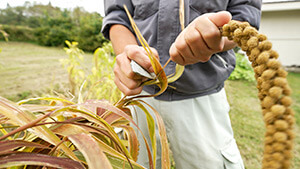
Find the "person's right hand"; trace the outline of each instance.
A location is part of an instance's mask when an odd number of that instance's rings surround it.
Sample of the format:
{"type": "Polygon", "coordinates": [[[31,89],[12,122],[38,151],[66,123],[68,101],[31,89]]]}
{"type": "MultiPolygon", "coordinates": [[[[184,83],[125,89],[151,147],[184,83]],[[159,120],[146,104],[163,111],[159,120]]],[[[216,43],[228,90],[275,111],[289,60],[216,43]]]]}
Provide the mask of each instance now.
{"type": "MultiPolygon", "coordinates": [[[[153,70],[150,60],[147,55],[146,51],[141,47],[137,45],[127,45],[124,49],[124,51],[116,57],[116,63],[114,69],[115,78],[114,81],[117,86],[122,92],[123,93],[128,96],[140,94],[142,90],[141,82],[142,84],[142,82],[147,80],[147,78],[139,75],[133,72],[130,64],[131,60],[135,61],[147,71],[152,74],[153,70]]],[[[158,54],[156,50],[152,47],[152,51],[157,58],[158,58],[158,54]]]]}

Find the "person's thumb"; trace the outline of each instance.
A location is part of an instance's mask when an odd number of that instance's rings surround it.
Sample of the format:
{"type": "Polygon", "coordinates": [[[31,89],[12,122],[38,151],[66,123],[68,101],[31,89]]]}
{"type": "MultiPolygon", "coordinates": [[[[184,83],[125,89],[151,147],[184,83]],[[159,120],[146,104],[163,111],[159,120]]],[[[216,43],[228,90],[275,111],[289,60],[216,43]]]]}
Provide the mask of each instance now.
{"type": "Polygon", "coordinates": [[[208,15],[208,19],[212,21],[217,27],[221,27],[225,24],[226,24],[232,19],[232,15],[228,12],[226,11],[222,11],[220,12],[219,12],[208,15]]]}

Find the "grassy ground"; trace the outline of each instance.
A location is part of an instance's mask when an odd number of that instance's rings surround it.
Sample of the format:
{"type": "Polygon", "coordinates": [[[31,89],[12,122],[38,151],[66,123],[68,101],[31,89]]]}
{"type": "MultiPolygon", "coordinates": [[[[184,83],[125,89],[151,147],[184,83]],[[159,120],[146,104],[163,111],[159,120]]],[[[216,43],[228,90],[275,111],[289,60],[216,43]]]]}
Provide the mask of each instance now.
{"type": "MultiPolygon", "coordinates": [[[[68,80],[67,74],[60,64],[59,59],[67,57],[63,49],[59,48],[53,48],[43,47],[31,44],[11,42],[0,42],[0,48],[2,48],[0,55],[0,95],[13,100],[18,100],[47,92],[50,90],[61,90],[61,88],[65,87],[68,80]]],[[[232,120],[232,124],[235,132],[235,136],[243,157],[247,169],[256,169],[261,168],[261,161],[263,146],[264,128],[258,99],[257,98],[257,91],[255,87],[255,83],[251,83],[242,81],[226,81],[226,89],[231,109],[230,115],[232,120]]],[[[288,79],[293,90],[293,95],[294,103],[293,107],[296,112],[296,119],[297,123],[296,130],[297,134],[295,150],[294,169],[300,168],[300,134],[299,130],[300,122],[300,74],[290,73],[288,79]]],[[[91,56],[89,53],[87,56],[91,56]]]]}
{"type": "MultiPolygon", "coordinates": [[[[38,46],[33,44],[16,42],[0,42],[0,48],[2,48],[2,52],[0,54],[0,95],[13,100],[19,100],[24,98],[29,97],[40,95],[45,92],[49,92],[49,90],[62,90],[68,81],[68,76],[66,70],[60,65],[59,59],[66,58],[67,56],[65,52],[62,48],[54,48],[38,46]]],[[[91,54],[85,54],[90,58],[91,54]]]]}
{"type": "MultiPolygon", "coordinates": [[[[254,83],[247,82],[241,81],[227,81],[225,87],[227,92],[228,100],[231,106],[230,114],[234,131],[235,132],[235,136],[247,169],[256,169],[261,168],[261,164],[263,149],[263,140],[265,131],[261,113],[259,101],[257,97],[257,91],[254,83]]],[[[295,128],[296,135],[294,155],[293,164],[293,169],[297,169],[300,168],[300,134],[299,130],[300,122],[300,73],[289,73],[288,80],[293,90],[293,94],[292,97],[294,101],[293,108],[296,112],[296,122],[297,124],[295,128]]]]}

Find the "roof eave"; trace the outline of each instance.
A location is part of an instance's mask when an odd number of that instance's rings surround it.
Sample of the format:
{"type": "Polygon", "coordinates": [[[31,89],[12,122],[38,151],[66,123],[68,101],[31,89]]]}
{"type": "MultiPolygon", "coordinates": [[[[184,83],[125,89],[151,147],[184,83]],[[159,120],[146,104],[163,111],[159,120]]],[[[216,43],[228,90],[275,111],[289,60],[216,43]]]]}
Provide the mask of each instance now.
{"type": "Polygon", "coordinates": [[[297,2],[293,1],[289,1],[287,2],[279,2],[267,3],[263,3],[262,8],[262,12],[281,11],[298,10],[300,10],[300,3],[298,0],[297,2]]]}

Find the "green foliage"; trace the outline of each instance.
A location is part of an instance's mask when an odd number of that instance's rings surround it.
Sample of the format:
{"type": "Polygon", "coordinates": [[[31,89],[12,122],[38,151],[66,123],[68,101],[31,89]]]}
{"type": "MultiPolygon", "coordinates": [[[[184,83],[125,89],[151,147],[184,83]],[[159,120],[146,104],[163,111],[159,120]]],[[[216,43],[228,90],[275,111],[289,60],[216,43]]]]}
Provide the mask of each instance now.
{"type": "Polygon", "coordinates": [[[254,74],[254,72],[249,62],[246,57],[242,54],[236,53],[236,66],[234,70],[231,74],[229,78],[227,79],[232,80],[244,80],[252,82],[255,81],[254,74]]]}
{"type": "Polygon", "coordinates": [[[10,41],[23,41],[32,42],[36,41],[36,37],[34,36],[34,32],[35,30],[29,27],[23,26],[5,25],[3,25],[3,29],[9,36],[10,41]]]}
{"type": "Polygon", "coordinates": [[[6,42],[7,40],[8,42],[8,38],[9,34],[3,29],[3,25],[0,25],[0,38],[2,36],[6,42]]]}
{"type": "Polygon", "coordinates": [[[110,43],[105,43],[102,48],[98,48],[94,53],[92,67],[86,68],[84,59],[83,55],[84,55],[83,51],[78,48],[78,43],[66,41],[67,46],[68,46],[65,50],[69,57],[68,59],[62,59],[61,62],[67,69],[69,76],[69,81],[72,94],[82,101],[89,99],[104,99],[109,101],[113,103],[118,101],[120,99],[121,93],[115,85],[113,79],[114,79],[113,68],[115,61],[112,46],[110,43]]]}
{"type": "MultiPolygon", "coordinates": [[[[5,40],[8,41],[8,35],[3,29],[2,25],[0,25],[0,35],[2,35],[5,40]]],[[[0,70],[2,67],[2,63],[0,63],[0,70]]],[[[0,48],[0,54],[2,52],[2,48],[0,48]]]]}
{"type": "Polygon", "coordinates": [[[94,65],[91,70],[91,74],[87,76],[87,86],[85,87],[89,88],[89,93],[87,96],[88,99],[96,98],[99,99],[104,99],[108,100],[113,103],[119,100],[121,95],[120,91],[119,90],[116,86],[113,79],[114,79],[113,69],[115,62],[114,55],[115,57],[111,43],[105,43],[102,48],[98,48],[94,53],[93,62],[94,65]]]}
{"type": "Polygon", "coordinates": [[[70,43],[69,41],[66,41],[68,48],[64,48],[69,57],[68,59],[62,59],[60,60],[64,67],[66,67],[67,70],[69,75],[69,81],[71,89],[71,93],[74,95],[76,95],[76,93],[75,92],[79,90],[79,86],[83,83],[85,77],[85,73],[81,65],[84,59],[83,54],[85,53],[76,46],[78,46],[78,42],[74,42],[70,43]]]}
{"type": "Polygon", "coordinates": [[[59,27],[53,26],[55,27],[46,27],[38,28],[35,34],[37,38],[38,43],[42,45],[49,46],[61,46],[63,42],[71,36],[69,31],[66,29],[62,29],[59,27]]]}
{"type": "Polygon", "coordinates": [[[79,47],[85,51],[93,51],[99,47],[104,43],[108,41],[102,36],[100,32],[102,25],[102,17],[97,13],[89,13],[78,7],[73,10],[61,9],[57,7],[53,7],[51,4],[45,5],[30,4],[28,1],[23,6],[13,7],[8,6],[6,9],[0,9],[0,24],[5,25],[5,30],[11,37],[11,41],[19,41],[34,42],[46,46],[63,46],[65,40],[74,41],[79,42],[79,47]]]}

